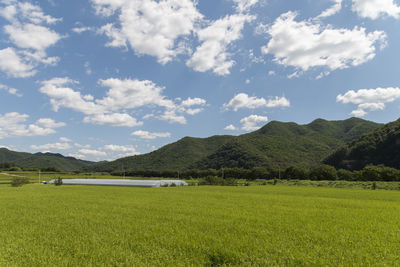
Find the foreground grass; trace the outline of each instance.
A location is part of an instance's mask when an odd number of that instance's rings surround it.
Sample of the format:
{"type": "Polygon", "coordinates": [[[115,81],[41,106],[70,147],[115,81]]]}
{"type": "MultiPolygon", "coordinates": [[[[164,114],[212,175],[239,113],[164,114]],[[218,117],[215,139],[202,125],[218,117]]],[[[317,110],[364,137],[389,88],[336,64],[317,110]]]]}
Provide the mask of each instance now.
{"type": "Polygon", "coordinates": [[[374,191],[347,189],[277,186],[223,187],[131,188],[127,187],[65,186],[28,185],[21,188],[0,186],[0,266],[125,266],[162,265],[177,266],[200,265],[282,265],[297,266],[380,265],[395,266],[400,264],[400,191],[374,191]]]}

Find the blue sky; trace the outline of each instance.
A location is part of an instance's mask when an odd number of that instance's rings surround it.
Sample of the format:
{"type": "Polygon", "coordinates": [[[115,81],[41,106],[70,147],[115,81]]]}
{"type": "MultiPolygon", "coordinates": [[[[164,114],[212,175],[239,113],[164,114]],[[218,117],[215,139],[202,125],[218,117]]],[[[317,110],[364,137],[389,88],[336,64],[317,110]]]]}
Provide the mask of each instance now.
{"type": "Polygon", "coordinates": [[[146,153],[186,136],[205,137],[224,134],[238,135],[255,130],[273,120],[308,123],[317,118],[340,120],[355,116],[378,122],[389,122],[399,118],[400,84],[400,72],[398,65],[400,58],[400,3],[395,0],[303,0],[293,1],[271,0],[158,0],[52,0],[32,1],[0,0],[0,145],[14,150],[32,152],[49,151],[88,160],[110,160],[124,156],[146,153]]]}

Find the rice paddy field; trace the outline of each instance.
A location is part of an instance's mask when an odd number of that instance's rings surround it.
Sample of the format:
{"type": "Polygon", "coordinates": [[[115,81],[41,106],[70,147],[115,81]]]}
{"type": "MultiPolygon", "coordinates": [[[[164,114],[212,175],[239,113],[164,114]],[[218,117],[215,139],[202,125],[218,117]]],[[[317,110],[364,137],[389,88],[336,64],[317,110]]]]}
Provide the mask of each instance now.
{"type": "Polygon", "coordinates": [[[298,186],[282,186],[216,187],[212,186],[194,187],[150,188],[79,186],[60,186],[32,184],[17,188],[0,184],[0,266],[219,266],[360,266],[400,266],[400,191],[395,191],[302,187],[298,186]]]}

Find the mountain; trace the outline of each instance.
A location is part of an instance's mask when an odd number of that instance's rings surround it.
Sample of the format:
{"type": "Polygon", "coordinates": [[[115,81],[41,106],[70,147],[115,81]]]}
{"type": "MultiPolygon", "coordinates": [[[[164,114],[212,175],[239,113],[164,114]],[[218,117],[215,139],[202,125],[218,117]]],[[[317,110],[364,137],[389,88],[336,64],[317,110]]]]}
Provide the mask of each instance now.
{"type": "Polygon", "coordinates": [[[301,125],[291,122],[287,123],[275,121],[269,123],[257,131],[239,136],[230,142],[223,145],[214,153],[201,160],[196,164],[198,168],[212,168],[231,167],[249,168],[259,166],[270,168],[286,168],[290,166],[297,165],[305,167],[311,167],[320,164],[322,159],[328,156],[333,151],[346,142],[359,137],[363,134],[379,127],[380,125],[376,123],[355,118],[342,121],[330,121],[318,119],[307,125],[301,125]]]}
{"type": "Polygon", "coordinates": [[[355,169],[360,169],[369,164],[377,165],[382,164],[389,167],[400,169],[400,119],[398,120],[387,124],[361,137],[360,138],[341,147],[323,161],[338,168],[355,169]]]}
{"type": "Polygon", "coordinates": [[[380,124],[355,118],[342,121],[329,121],[318,119],[307,125],[301,125],[291,122],[284,122],[272,121],[257,131],[238,136],[215,136],[207,138],[199,138],[187,137],[147,154],[128,157],[111,162],[95,164],[86,169],[95,171],[132,170],[171,170],[197,168],[202,169],[212,168],[216,169],[232,167],[251,168],[256,166],[282,168],[294,165],[301,165],[305,167],[315,166],[336,149],[347,142],[354,140],[364,134],[381,126],[380,124]]]}
{"type": "Polygon", "coordinates": [[[76,159],[72,157],[66,157],[60,154],[46,153],[38,153],[34,154],[22,152],[17,152],[9,150],[5,148],[0,148],[0,163],[9,162],[15,163],[18,166],[24,168],[36,168],[40,169],[49,168],[54,168],[59,169],[63,171],[71,171],[78,170],[82,168],[93,164],[93,162],[80,160],[76,159]]]}
{"type": "Polygon", "coordinates": [[[166,170],[183,169],[187,168],[200,159],[201,159],[216,151],[219,147],[228,141],[233,139],[235,137],[226,135],[224,136],[214,136],[207,138],[200,138],[186,137],[174,143],[165,146],[157,150],[147,154],[123,158],[111,162],[99,163],[87,168],[88,170],[99,171],[128,170],[166,170]]]}

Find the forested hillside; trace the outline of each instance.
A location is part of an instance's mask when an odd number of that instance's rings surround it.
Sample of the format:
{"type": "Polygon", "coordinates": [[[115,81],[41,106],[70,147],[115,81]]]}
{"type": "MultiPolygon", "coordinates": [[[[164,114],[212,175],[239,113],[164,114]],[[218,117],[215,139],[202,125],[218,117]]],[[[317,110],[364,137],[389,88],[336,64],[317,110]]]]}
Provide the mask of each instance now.
{"type": "Polygon", "coordinates": [[[93,164],[93,162],[85,161],[76,159],[72,157],[65,157],[61,154],[45,153],[38,153],[34,154],[22,152],[17,152],[9,150],[5,148],[0,148],[0,163],[12,163],[21,168],[40,169],[50,168],[65,171],[71,171],[78,170],[82,168],[93,164]]]}
{"type": "Polygon", "coordinates": [[[172,144],[167,145],[151,153],[116,160],[112,162],[96,164],[86,169],[95,171],[148,170],[170,170],[200,168],[205,169],[211,168],[215,169],[236,167],[243,168],[251,168],[256,166],[265,167],[279,167],[283,168],[294,165],[300,165],[304,167],[310,167],[320,164],[322,160],[340,146],[360,136],[381,126],[380,124],[360,119],[352,118],[344,121],[329,121],[318,119],[307,125],[301,125],[291,122],[287,123],[275,121],[269,123],[257,131],[239,136],[215,136],[208,138],[198,138],[186,137],[172,144]]]}
{"type": "Polygon", "coordinates": [[[360,169],[369,164],[377,165],[381,164],[390,167],[400,169],[400,120],[397,120],[373,131],[348,144],[341,147],[327,158],[325,162],[338,168],[356,169],[360,169]]]}

